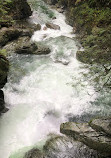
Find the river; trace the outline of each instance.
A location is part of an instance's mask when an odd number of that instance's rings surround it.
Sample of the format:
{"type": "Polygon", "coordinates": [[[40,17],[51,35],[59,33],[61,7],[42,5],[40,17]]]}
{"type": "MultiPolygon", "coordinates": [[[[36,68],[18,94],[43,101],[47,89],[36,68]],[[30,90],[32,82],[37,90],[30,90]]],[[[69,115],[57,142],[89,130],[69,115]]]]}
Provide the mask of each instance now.
{"type": "Polygon", "coordinates": [[[51,54],[46,56],[26,55],[21,55],[13,54],[9,57],[10,63],[10,70],[8,80],[8,82],[4,88],[5,98],[9,111],[3,115],[0,119],[0,158],[9,158],[10,155],[22,148],[27,147],[33,146],[36,144],[44,144],[44,140],[46,140],[48,134],[53,133],[59,133],[60,124],[67,121],[75,121],[84,122],[97,115],[104,115],[108,114],[110,107],[109,105],[105,106],[109,100],[103,102],[104,97],[96,92],[91,84],[83,79],[82,72],[87,71],[82,63],[78,62],[76,58],[76,53],[78,49],[78,44],[75,38],[75,34],[72,33],[73,28],[66,23],[64,15],[51,8],[41,1],[34,1],[37,6],[33,6],[35,11],[32,16],[29,20],[35,23],[39,23],[42,25],[42,29],[40,31],[36,31],[32,37],[32,40],[38,42],[43,43],[48,46],[51,50],[51,54]],[[47,21],[51,22],[60,26],[60,30],[53,30],[51,29],[43,30],[44,26],[47,21]],[[57,18],[55,19],[50,18],[51,14],[52,14],[57,18]]]}

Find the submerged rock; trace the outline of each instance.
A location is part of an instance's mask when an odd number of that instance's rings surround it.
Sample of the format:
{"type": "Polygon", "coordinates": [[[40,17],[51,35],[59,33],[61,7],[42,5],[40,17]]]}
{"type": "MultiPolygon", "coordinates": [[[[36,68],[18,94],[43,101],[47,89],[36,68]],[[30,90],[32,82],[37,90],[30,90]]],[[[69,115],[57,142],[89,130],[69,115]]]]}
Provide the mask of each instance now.
{"type": "Polygon", "coordinates": [[[35,54],[40,55],[46,55],[50,53],[51,51],[48,47],[44,46],[39,46],[38,44],[38,48],[35,52],[35,54]]]}
{"type": "Polygon", "coordinates": [[[46,23],[47,28],[53,29],[56,30],[60,30],[60,26],[52,23],[47,22],[49,23],[46,23]]]}
{"type": "Polygon", "coordinates": [[[61,59],[58,58],[53,60],[55,61],[53,62],[58,63],[62,63],[63,65],[67,65],[71,62],[67,59],[63,59],[65,58],[61,59]]]}
{"type": "MultiPolygon", "coordinates": [[[[88,123],[79,123],[79,124],[72,122],[69,122],[65,123],[61,124],[61,125],[60,129],[61,133],[65,134],[74,138],[74,139],[84,143],[86,145],[93,149],[98,151],[100,153],[106,156],[111,156],[111,137],[108,136],[107,133],[104,132],[100,130],[101,131],[96,131],[96,130],[90,127],[88,123]]],[[[94,124],[94,120],[93,123],[94,124]]],[[[94,127],[94,125],[92,126],[94,127]]],[[[102,127],[103,129],[103,126],[102,127]]]]}

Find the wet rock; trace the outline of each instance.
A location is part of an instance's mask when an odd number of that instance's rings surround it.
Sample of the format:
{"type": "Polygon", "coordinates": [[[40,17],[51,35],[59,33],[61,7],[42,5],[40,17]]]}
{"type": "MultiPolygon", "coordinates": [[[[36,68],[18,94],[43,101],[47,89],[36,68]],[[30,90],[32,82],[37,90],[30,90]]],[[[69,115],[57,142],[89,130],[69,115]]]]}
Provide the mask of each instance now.
{"type": "Polygon", "coordinates": [[[104,118],[98,119],[100,118],[96,119],[93,119],[89,124],[94,130],[98,131],[102,132],[101,131],[106,133],[107,135],[111,136],[111,118],[104,118]]]}
{"type": "Polygon", "coordinates": [[[28,30],[33,32],[41,29],[41,25],[39,24],[35,24],[30,22],[26,20],[19,20],[21,21],[17,21],[17,22],[14,26],[14,27],[19,28],[24,30],[27,29],[25,30],[29,29],[28,30]]]}
{"type": "Polygon", "coordinates": [[[70,138],[63,136],[57,135],[53,135],[48,141],[47,139],[46,145],[45,143],[43,150],[44,148],[45,158],[90,158],[88,157],[93,158],[93,157],[97,158],[97,152],[93,151],[95,150],[90,149],[86,146],[79,142],[75,141],[70,138]]]}
{"type": "Polygon", "coordinates": [[[61,124],[60,130],[61,132],[62,133],[74,138],[74,139],[84,143],[86,145],[93,149],[98,151],[100,153],[106,156],[110,156],[111,154],[111,137],[108,137],[105,132],[104,134],[101,130],[101,132],[98,132],[91,128],[88,123],[84,124],[86,123],[79,123],[79,124],[72,122],[69,122],[61,124]]]}
{"type": "Polygon", "coordinates": [[[3,105],[5,104],[4,101],[4,95],[2,90],[0,90],[0,113],[4,110],[5,106],[3,105]]]}
{"type": "Polygon", "coordinates": [[[4,94],[2,90],[0,90],[0,114],[3,113],[7,112],[8,110],[9,109],[5,107],[4,94]]]}
{"type": "Polygon", "coordinates": [[[51,29],[58,30],[60,30],[60,26],[52,23],[47,22],[49,23],[46,23],[46,26],[51,29]]]}
{"type": "Polygon", "coordinates": [[[39,24],[37,24],[35,30],[35,31],[40,30],[41,30],[41,25],[39,24]]]}
{"type": "Polygon", "coordinates": [[[9,28],[2,28],[0,31],[0,46],[4,46],[7,42],[15,39],[19,37],[22,33],[22,31],[18,29],[12,28],[13,27],[9,28]]]}
{"type": "Polygon", "coordinates": [[[3,88],[7,81],[7,76],[9,69],[9,63],[7,59],[6,60],[6,56],[5,58],[4,56],[0,54],[0,89],[3,88]]]}
{"type": "Polygon", "coordinates": [[[39,149],[35,148],[36,149],[32,149],[25,154],[24,158],[44,158],[44,155],[43,154],[39,149]]]}
{"type": "Polygon", "coordinates": [[[51,51],[48,47],[44,46],[39,46],[38,44],[38,48],[35,52],[35,54],[40,55],[46,55],[50,53],[51,51]]]}
{"type": "Polygon", "coordinates": [[[60,13],[64,13],[65,10],[62,8],[57,8],[57,11],[60,13]]]}
{"type": "Polygon", "coordinates": [[[12,53],[13,51],[13,53],[22,54],[31,54],[40,55],[44,54],[45,55],[50,53],[50,49],[47,47],[43,45],[39,45],[38,43],[35,43],[30,40],[30,37],[21,37],[16,40],[10,43],[4,47],[3,48],[7,50],[7,51],[12,53]]]}
{"type": "Polygon", "coordinates": [[[1,47],[5,45],[9,42],[14,40],[20,37],[25,36],[31,37],[34,31],[40,30],[41,29],[41,25],[39,24],[35,25],[37,24],[31,24],[27,22],[23,21],[25,22],[21,22],[16,25],[17,26],[7,28],[5,27],[0,30],[0,45],[1,47]]]}
{"type": "Polygon", "coordinates": [[[54,5],[59,1],[57,0],[46,0],[44,1],[50,5],[54,5]]]}
{"type": "Polygon", "coordinates": [[[14,49],[14,53],[23,54],[33,54],[38,48],[36,44],[31,42],[29,37],[21,37],[16,41],[15,42],[14,49]]]}
{"type": "Polygon", "coordinates": [[[55,16],[51,19],[55,20],[57,18],[55,16]]]}
{"type": "Polygon", "coordinates": [[[44,31],[48,29],[47,28],[45,25],[43,28],[44,31]]]}

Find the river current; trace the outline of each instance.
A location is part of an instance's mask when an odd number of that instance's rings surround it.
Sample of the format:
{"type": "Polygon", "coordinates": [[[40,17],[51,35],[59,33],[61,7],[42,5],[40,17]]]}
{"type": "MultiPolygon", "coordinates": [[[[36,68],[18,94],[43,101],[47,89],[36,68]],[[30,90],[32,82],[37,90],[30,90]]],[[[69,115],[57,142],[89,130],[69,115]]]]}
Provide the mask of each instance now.
{"type": "MultiPolygon", "coordinates": [[[[16,152],[23,148],[25,152],[29,146],[29,148],[35,145],[42,146],[50,133],[58,133],[59,135],[60,124],[67,121],[75,121],[82,122],[89,121],[93,117],[100,115],[105,115],[110,113],[110,106],[108,97],[105,101],[104,96],[97,93],[88,81],[84,81],[82,74],[83,71],[89,71],[84,68],[83,63],[80,63],[76,58],[76,51],[81,48],[78,47],[79,43],[75,39],[75,34],[72,34],[73,28],[66,23],[64,15],[51,8],[41,1],[35,1],[33,5],[34,9],[33,15],[28,19],[32,22],[36,23],[40,23],[42,27],[40,31],[36,31],[32,37],[32,40],[38,42],[42,43],[47,46],[51,49],[51,53],[45,56],[27,55],[21,55],[13,54],[9,57],[10,63],[10,70],[8,80],[8,82],[4,88],[5,98],[9,111],[3,115],[0,119],[0,158],[8,158],[16,152]],[[56,24],[60,26],[60,30],[55,30],[49,29],[45,30],[43,29],[47,21],[56,24]],[[51,14],[57,18],[51,18],[50,15],[51,14]]],[[[11,156],[11,158],[20,158],[19,154],[15,156],[11,156]]]]}

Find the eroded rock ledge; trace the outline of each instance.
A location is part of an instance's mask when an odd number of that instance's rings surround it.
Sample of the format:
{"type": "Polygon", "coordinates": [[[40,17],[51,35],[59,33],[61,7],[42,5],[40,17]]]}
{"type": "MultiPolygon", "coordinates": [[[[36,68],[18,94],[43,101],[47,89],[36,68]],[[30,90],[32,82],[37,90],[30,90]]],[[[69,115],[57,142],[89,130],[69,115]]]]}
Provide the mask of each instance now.
{"type": "Polygon", "coordinates": [[[105,156],[111,156],[111,118],[101,118],[99,119],[95,119],[89,123],[80,123],[68,122],[61,124],[60,131],[60,132],[69,136],[73,138],[78,141],[82,142],[89,147],[93,149],[98,151],[101,154],[105,156]]]}

